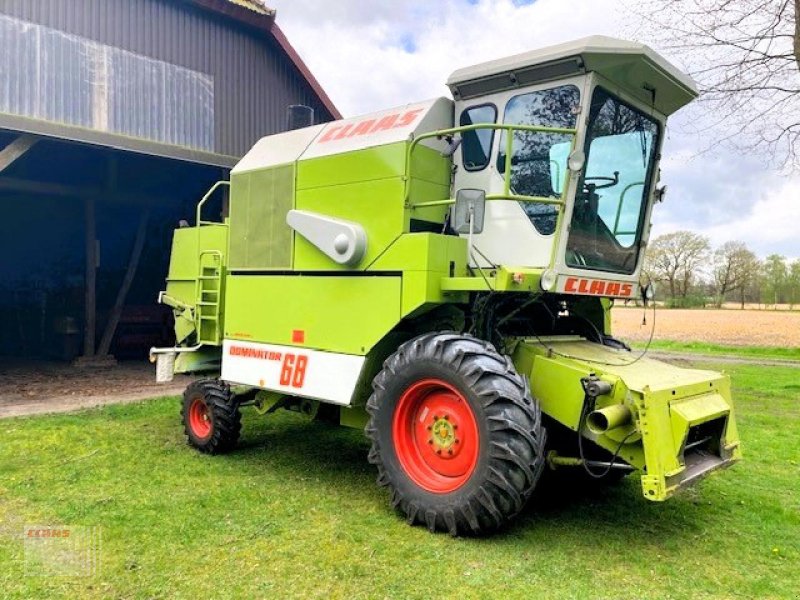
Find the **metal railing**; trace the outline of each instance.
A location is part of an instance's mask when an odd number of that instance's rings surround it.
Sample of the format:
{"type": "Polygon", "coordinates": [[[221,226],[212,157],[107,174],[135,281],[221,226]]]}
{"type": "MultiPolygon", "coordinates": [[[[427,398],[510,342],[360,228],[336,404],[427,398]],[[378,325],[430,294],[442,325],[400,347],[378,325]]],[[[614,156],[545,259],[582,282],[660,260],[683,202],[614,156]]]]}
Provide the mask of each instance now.
{"type": "Polygon", "coordinates": [[[455,199],[446,199],[410,204],[412,154],[421,141],[432,138],[441,139],[466,132],[488,129],[493,130],[501,130],[506,132],[504,166],[504,179],[503,192],[499,194],[487,194],[486,200],[507,200],[554,205],[560,207],[564,206],[568,186],[563,186],[560,197],[544,196],[532,196],[512,193],[511,174],[514,134],[518,132],[535,133],[549,133],[573,136],[570,153],[574,150],[577,137],[577,129],[513,124],[496,124],[484,123],[455,127],[421,134],[412,140],[407,149],[405,173],[405,205],[409,208],[421,208],[435,206],[447,206],[455,203],[455,199]]]}
{"type": "Polygon", "coordinates": [[[196,208],[196,225],[198,228],[202,225],[215,225],[224,224],[224,222],[204,221],[201,220],[201,216],[202,208],[204,205],[210,198],[216,190],[223,186],[230,187],[230,181],[217,181],[206,193],[199,202],[196,208]]]}

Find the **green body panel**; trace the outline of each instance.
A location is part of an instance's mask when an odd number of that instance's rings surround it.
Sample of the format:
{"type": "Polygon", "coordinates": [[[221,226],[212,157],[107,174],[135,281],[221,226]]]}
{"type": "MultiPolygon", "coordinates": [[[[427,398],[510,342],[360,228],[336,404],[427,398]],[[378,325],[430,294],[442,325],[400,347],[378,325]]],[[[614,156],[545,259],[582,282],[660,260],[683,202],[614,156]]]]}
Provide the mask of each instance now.
{"type": "Polygon", "coordinates": [[[349,277],[345,276],[307,277],[276,275],[228,275],[225,320],[225,338],[285,345],[296,345],[292,340],[292,330],[304,330],[305,336],[304,347],[350,354],[364,354],[398,323],[401,317],[401,279],[399,275],[378,277],[349,277]]]}
{"type": "Polygon", "coordinates": [[[463,292],[467,291],[482,292],[490,291],[505,292],[530,292],[537,293],[541,290],[539,283],[543,270],[530,268],[501,266],[496,269],[483,269],[483,275],[447,277],[441,283],[442,289],[449,292],[463,292]]]}
{"type": "Polygon", "coordinates": [[[403,192],[403,183],[398,177],[371,181],[343,184],[335,187],[304,190],[298,190],[296,209],[309,211],[344,220],[357,222],[365,229],[367,237],[367,248],[365,256],[357,266],[350,267],[336,263],[300,235],[295,232],[294,268],[298,271],[352,271],[353,268],[362,270],[372,262],[404,231],[404,209],[399,203],[386,200],[400,197],[403,192]]]}
{"type": "MultiPolygon", "coordinates": [[[[358,223],[364,228],[367,236],[367,252],[359,264],[352,267],[337,264],[298,234],[294,234],[294,269],[298,271],[349,271],[367,269],[401,234],[411,232],[412,211],[404,205],[407,143],[396,143],[367,149],[300,161],[297,170],[297,189],[294,208],[358,223]]],[[[413,198],[445,198],[449,196],[450,177],[449,162],[431,149],[424,147],[411,158],[415,166],[408,184],[413,198]]],[[[447,207],[437,207],[414,212],[413,219],[427,219],[442,223],[447,207]]]]}
{"type": "Polygon", "coordinates": [[[224,317],[226,338],[293,346],[292,331],[299,328],[305,331],[303,347],[360,355],[366,354],[405,317],[424,307],[450,301],[441,290],[441,280],[452,271],[458,273],[466,271],[466,250],[464,240],[456,237],[425,233],[401,235],[370,269],[375,275],[347,276],[317,276],[229,274],[226,279],[226,309],[224,317]],[[401,269],[404,256],[410,269],[401,269]]]}
{"type": "Polygon", "coordinates": [[[545,414],[573,430],[578,430],[585,395],[580,380],[593,373],[613,386],[609,394],[598,397],[594,409],[623,404],[633,414],[630,422],[601,434],[593,433],[584,427],[580,434],[611,452],[620,451],[620,457],[643,472],[642,486],[645,497],[657,501],[666,499],[688,483],[714,469],[727,466],[740,458],[739,440],[731,400],[729,377],[716,372],[681,368],[645,357],[637,360],[630,352],[614,349],[573,337],[517,341],[512,356],[517,369],[530,377],[532,393],[539,401],[545,414]],[[721,434],[717,456],[685,455],[684,448],[691,429],[713,421],[719,423],[721,434]]]}
{"type": "MultiPolygon", "coordinates": [[[[220,224],[176,229],[173,237],[172,250],[165,294],[161,301],[174,308],[176,340],[180,343],[189,339],[198,329],[198,276],[200,269],[200,250],[220,253],[224,257],[227,250],[228,229],[226,225],[220,224]]],[[[218,298],[220,303],[224,303],[224,295],[220,288],[218,298]]]]}
{"type": "Polygon", "coordinates": [[[294,206],[295,164],[291,164],[233,175],[231,180],[230,201],[230,227],[233,234],[230,240],[228,265],[231,270],[251,270],[288,269],[292,268],[293,242],[293,233],[286,222],[286,215],[294,206]]]}
{"type": "Polygon", "coordinates": [[[403,280],[402,313],[403,317],[412,313],[425,304],[460,301],[466,301],[466,295],[457,296],[446,294],[442,288],[442,281],[452,273],[458,275],[467,275],[466,259],[467,255],[466,240],[460,237],[421,233],[401,235],[370,267],[368,271],[402,273],[403,280]]]}
{"type": "Polygon", "coordinates": [[[227,252],[227,226],[223,224],[203,226],[199,228],[193,227],[177,228],[174,233],[167,282],[169,295],[186,303],[194,304],[194,286],[199,268],[198,256],[200,247],[204,250],[215,250],[223,253],[227,252]],[[182,284],[191,284],[191,289],[187,286],[182,284]]]}

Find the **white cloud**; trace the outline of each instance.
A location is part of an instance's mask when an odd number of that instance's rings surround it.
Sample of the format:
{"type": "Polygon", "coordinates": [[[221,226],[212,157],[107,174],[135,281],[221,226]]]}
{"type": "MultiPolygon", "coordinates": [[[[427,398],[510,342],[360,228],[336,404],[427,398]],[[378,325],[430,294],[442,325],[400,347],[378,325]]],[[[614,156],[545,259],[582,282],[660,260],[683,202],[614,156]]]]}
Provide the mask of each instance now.
{"type": "Polygon", "coordinates": [[[451,72],[461,67],[587,35],[600,33],[614,35],[620,29],[614,17],[619,0],[539,0],[532,4],[518,7],[510,0],[479,0],[475,5],[462,0],[445,0],[438,2],[365,2],[346,0],[330,3],[307,0],[275,0],[272,4],[278,11],[278,22],[333,100],[345,115],[358,114],[449,93],[444,83],[451,72]],[[414,52],[407,52],[403,45],[403,40],[413,39],[414,52]]]}
{"type": "MultiPolygon", "coordinates": [[[[519,7],[511,0],[441,0],[436,2],[380,0],[367,3],[360,0],[339,0],[333,3],[316,0],[274,0],[269,4],[278,10],[277,21],[341,111],[349,116],[442,95],[450,96],[444,81],[457,68],[588,35],[601,34],[637,39],[640,27],[628,6],[631,0],[539,0],[519,7]]],[[[800,221],[800,178],[782,178],[755,157],[740,156],[724,149],[698,155],[698,150],[707,147],[709,142],[696,134],[711,117],[699,106],[682,111],[671,121],[662,164],[663,181],[671,187],[666,203],[655,208],[655,235],[676,229],[691,229],[709,235],[716,245],[731,239],[742,240],[762,256],[774,252],[798,257],[800,248],[793,230],[800,221]]]]}
{"type": "Polygon", "coordinates": [[[739,218],[726,223],[710,227],[705,231],[714,243],[719,244],[731,239],[751,239],[752,249],[762,256],[773,253],[782,254],[790,258],[800,258],[800,244],[797,231],[800,215],[800,178],[777,180],[778,185],[773,186],[762,194],[751,199],[752,203],[751,210],[739,218]]]}

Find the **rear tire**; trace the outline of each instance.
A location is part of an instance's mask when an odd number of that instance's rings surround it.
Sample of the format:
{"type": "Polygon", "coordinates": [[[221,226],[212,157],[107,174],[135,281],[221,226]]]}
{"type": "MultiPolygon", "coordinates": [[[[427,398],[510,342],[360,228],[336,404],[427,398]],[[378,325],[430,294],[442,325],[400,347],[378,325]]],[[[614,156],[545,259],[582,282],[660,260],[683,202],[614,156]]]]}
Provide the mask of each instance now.
{"type": "Polygon", "coordinates": [[[241,428],[241,414],[229,385],[217,380],[200,380],[190,384],[184,392],[181,415],[188,444],[202,452],[210,454],[219,454],[230,451],[236,446],[241,428]]]}
{"type": "Polygon", "coordinates": [[[420,336],[404,344],[385,361],[383,369],[373,380],[373,393],[366,406],[370,417],[365,431],[372,444],[368,460],[378,467],[378,483],[390,489],[393,506],[402,513],[410,524],[424,524],[431,531],[448,531],[451,535],[488,533],[506,524],[522,510],[537,484],[543,469],[545,433],[538,404],[532,399],[527,380],[518,374],[509,358],[499,354],[491,344],[473,337],[456,333],[433,333],[420,336]]]}

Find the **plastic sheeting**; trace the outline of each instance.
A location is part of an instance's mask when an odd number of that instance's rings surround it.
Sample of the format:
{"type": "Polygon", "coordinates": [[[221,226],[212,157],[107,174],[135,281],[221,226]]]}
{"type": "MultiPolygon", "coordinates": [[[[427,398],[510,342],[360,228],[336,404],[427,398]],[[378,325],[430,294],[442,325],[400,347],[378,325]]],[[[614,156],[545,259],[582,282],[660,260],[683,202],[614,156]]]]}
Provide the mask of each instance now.
{"type": "Polygon", "coordinates": [[[0,112],[82,127],[201,150],[214,151],[214,82],[212,76],[42,26],[0,14],[0,112]]]}

